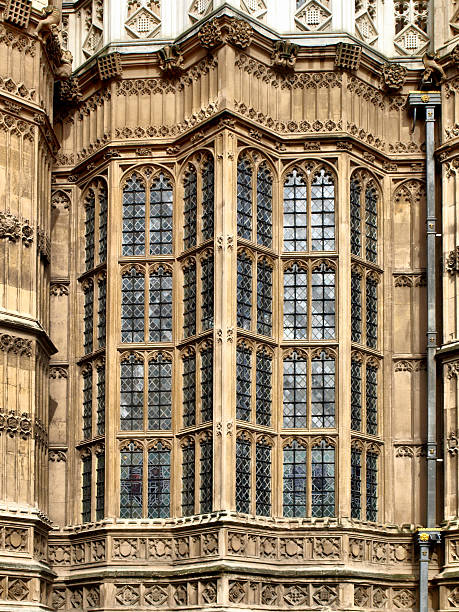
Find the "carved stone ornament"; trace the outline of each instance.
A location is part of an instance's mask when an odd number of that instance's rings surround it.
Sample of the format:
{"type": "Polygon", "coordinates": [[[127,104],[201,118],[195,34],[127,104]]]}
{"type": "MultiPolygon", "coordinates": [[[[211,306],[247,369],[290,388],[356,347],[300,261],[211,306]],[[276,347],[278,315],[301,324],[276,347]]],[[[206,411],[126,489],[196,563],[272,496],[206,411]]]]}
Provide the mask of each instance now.
{"type": "Polygon", "coordinates": [[[55,100],[60,107],[66,110],[70,109],[78,105],[81,100],[82,96],[79,85],[79,80],[75,77],[70,77],[63,80],[59,80],[55,88],[55,100]]]}
{"type": "Polygon", "coordinates": [[[456,66],[459,66],[459,44],[455,46],[451,53],[451,59],[456,66]]]}
{"type": "Polygon", "coordinates": [[[182,68],[183,60],[183,56],[181,51],[178,45],[167,45],[158,51],[159,59],[159,65],[162,72],[167,75],[176,75],[180,73],[182,68]]]}
{"type": "Polygon", "coordinates": [[[445,259],[445,271],[452,275],[453,275],[459,272],[459,246],[456,246],[456,248],[448,253],[445,259]]]}
{"type": "Polygon", "coordinates": [[[67,457],[66,456],[66,450],[50,449],[48,455],[49,461],[54,462],[66,462],[67,457]]]}
{"type": "Polygon", "coordinates": [[[41,14],[41,18],[36,28],[35,33],[39,38],[44,39],[53,33],[57,33],[58,27],[61,21],[61,11],[58,7],[54,7],[52,3],[47,6],[48,7],[43,8],[41,14]]]}
{"type": "Polygon", "coordinates": [[[4,212],[0,212],[0,239],[6,239],[13,243],[19,240],[23,242],[26,247],[30,246],[33,240],[33,230],[28,220],[22,220],[8,211],[4,212]]]}
{"type": "Polygon", "coordinates": [[[18,27],[27,28],[29,21],[32,5],[31,0],[7,0],[5,6],[3,13],[3,19],[8,22],[18,27]]]}
{"type": "Polygon", "coordinates": [[[227,41],[232,44],[238,47],[243,49],[247,47],[251,44],[253,35],[253,28],[248,22],[234,18],[232,18],[228,28],[227,41]]]}
{"type": "Polygon", "coordinates": [[[443,80],[446,80],[446,75],[444,69],[437,61],[438,57],[436,54],[428,51],[424,54],[423,58],[424,70],[421,77],[420,89],[428,87],[439,87],[443,80]]]}
{"type": "Polygon", "coordinates": [[[271,57],[271,62],[272,66],[281,71],[289,71],[293,69],[295,65],[299,49],[298,45],[292,43],[288,40],[279,40],[274,42],[271,57]]]}
{"type": "Polygon", "coordinates": [[[9,411],[8,413],[4,412],[0,412],[0,433],[5,432],[9,437],[13,438],[17,436],[24,440],[28,438],[32,435],[32,421],[26,413],[18,414],[13,411],[9,411]]]}
{"type": "Polygon", "coordinates": [[[109,80],[109,79],[122,76],[122,72],[121,57],[118,52],[114,52],[97,58],[97,65],[99,74],[99,78],[103,81],[104,80],[109,80]]]}
{"type": "Polygon", "coordinates": [[[406,78],[406,68],[400,64],[392,63],[385,63],[382,70],[381,79],[384,85],[388,89],[395,90],[400,89],[404,85],[406,78]]]}
{"type": "Polygon", "coordinates": [[[209,49],[214,48],[222,42],[222,29],[217,19],[213,19],[205,23],[201,28],[198,33],[198,37],[202,46],[209,49]]]}
{"type": "Polygon", "coordinates": [[[457,455],[459,452],[459,430],[455,430],[457,431],[451,431],[448,436],[446,440],[447,444],[447,448],[448,452],[452,455],[457,455]]]}
{"type": "Polygon", "coordinates": [[[7,353],[10,352],[14,354],[22,355],[31,356],[32,352],[32,341],[19,337],[13,336],[6,334],[0,334],[0,350],[7,353]]]}
{"type": "Polygon", "coordinates": [[[337,67],[350,70],[357,70],[360,64],[361,54],[362,49],[359,45],[355,45],[347,43],[338,43],[336,47],[335,64],[337,67]]]}

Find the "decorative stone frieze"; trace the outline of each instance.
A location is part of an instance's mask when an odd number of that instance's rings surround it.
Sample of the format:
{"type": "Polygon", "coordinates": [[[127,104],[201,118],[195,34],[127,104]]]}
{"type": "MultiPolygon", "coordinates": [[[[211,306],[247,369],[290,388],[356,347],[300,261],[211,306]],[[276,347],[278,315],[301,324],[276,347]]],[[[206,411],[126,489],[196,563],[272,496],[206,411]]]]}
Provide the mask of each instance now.
{"type": "Polygon", "coordinates": [[[7,353],[10,352],[14,354],[20,355],[31,356],[32,352],[32,341],[19,337],[14,336],[7,334],[0,334],[0,350],[7,353]]]}
{"type": "Polygon", "coordinates": [[[24,99],[34,101],[36,98],[36,90],[27,88],[24,84],[20,82],[18,83],[14,82],[12,78],[8,77],[0,77],[0,89],[9,93],[15,95],[24,99]]]}
{"type": "Polygon", "coordinates": [[[411,358],[409,359],[394,359],[394,372],[416,372],[426,370],[426,358],[411,358]]]}
{"type": "Polygon", "coordinates": [[[357,77],[351,76],[348,81],[347,86],[347,90],[368,101],[382,110],[384,110],[386,106],[383,93],[376,88],[366,83],[357,77]]]}
{"type": "Polygon", "coordinates": [[[420,273],[394,273],[394,287],[421,287],[426,286],[427,280],[425,272],[420,273]]]}
{"type": "Polygon", "coordinates": [[[21,34],[15,31],[0,23],[0,42],[13,49],[18,49],[22,53],[34,57],[36,53],[36,41],[28,36],[21,34]]]}
{"type": "Polygon", "coordinates": [[[9,437],[13,438],[17,436],[24,440],[32,436],[32,421],[29,415],[26,413],[19,414],[12,410],[8,412],[0,412],[0,433],[5,432],[9,437]]]}

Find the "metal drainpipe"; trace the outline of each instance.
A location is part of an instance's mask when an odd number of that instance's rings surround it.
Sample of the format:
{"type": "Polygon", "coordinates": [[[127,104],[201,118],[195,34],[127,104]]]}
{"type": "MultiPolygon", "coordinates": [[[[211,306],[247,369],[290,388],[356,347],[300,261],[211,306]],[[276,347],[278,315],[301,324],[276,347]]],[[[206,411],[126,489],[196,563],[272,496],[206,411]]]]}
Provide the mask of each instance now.
{"type": "Polygon", "coordinates": [[[436,240],[435,179],[434,138],[435,108],[441,108],[441,96],[439,92],[414,92],[409,95],[409,105],[414,107],[415,119],[417,110],[425,111],[426,160],[427,238],[427,309],[428,313],[427,330],[427,506],[426,511],[427,528],[418,530],[418,542],[420,550],[419,585],[419,612],[428,612],[428,576],[430,543],[438,542],[440,537],[439,529],[435,529],[436,519],[436,465],[437,455],[436,432],[436,368],[435,355],[437,343],[436,318],[436,264],[435,260],[436,240]]]}

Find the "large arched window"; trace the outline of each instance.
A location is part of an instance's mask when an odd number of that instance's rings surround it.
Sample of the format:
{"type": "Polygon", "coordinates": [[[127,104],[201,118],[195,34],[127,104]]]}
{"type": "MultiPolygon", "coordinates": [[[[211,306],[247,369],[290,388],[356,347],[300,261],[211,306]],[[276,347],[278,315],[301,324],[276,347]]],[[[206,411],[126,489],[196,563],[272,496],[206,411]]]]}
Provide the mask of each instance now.
{"type": "Polygon", "coordinates": [[[123,216],[122,239],[122,255],[141,255],[145,254],[145,211],[146,201],[145,182],[143,178],[134,172],[128,180],[123,189],[123,216]]]}

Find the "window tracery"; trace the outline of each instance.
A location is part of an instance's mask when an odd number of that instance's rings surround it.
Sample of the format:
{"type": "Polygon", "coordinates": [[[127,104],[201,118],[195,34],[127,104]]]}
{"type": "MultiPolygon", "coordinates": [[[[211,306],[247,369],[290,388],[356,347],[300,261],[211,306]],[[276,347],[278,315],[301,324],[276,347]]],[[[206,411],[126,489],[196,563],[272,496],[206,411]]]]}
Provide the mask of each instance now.
{"type": "Polygon", "coordinates": [[[255,514],[261,516],[271,516],[271,458],[273,441],[264,435],[253,435],[245,431],[240,431],[237,436],[236,445],[236,511],[248,514],[255,514]]]}
{"type": "Polygon", "coordinates": [[[183,175],[183,249],[187,250],[212,238],[214,231],[214,163],[213,158],[209,153],[200,152],[193,155],[188,162],[183,175]]]}
{"type": "Polygon", "coordinates": [[[172,426],[172,363],[171,356],[166,353],[156,353],[150,359],[148,365],[148,429],[153,430],[171,430],[172,426]]]}
{"type": "Polygon", "coordinates": [[[378,344],[378,287],[380,280],[380,275],[373,270],[370,270],[359,264],[353,264],[351,270],[351,341],[362,344],[377,350],[378,344]]]}
{"type": "Polygon", "coordinates": [[[378,435],[379,431],[378,386],[378,377],[379,361],[374,357],[358,351],[353,351],[351,361],[351,429],[373,435],[378,435]]]}
{"type": "Polygon", "coordinates": [[[250,151],[240,155],[237,167],[237,229],[238,237],[266,247],[272,247],[272,216],[273,206],[272,173],[266,162],[258,153],[250,151]]]}
{"type": "Polygon", "coordinates": [[[196,346],[191,345],[187,346],[182,352],[182,412],[183,426],[184,428],[200,423],[208,422],[212,419],[213,411],[213,347],[210,340],[205,340],[196,346]]]}
{"type": "Polygon", "coordinates": [[[151,39],[159,36],[161,31],[161,4],[160,0],[129,0],[128,5],[128,11],[127,18],[124,25],[128,33],[132,38],[139,39],[151,39]]]}
{"type": "Polygon", "coordinates": [[[378,218],[379,192],[374,179],[366,170],[358,170],[352,174],[350,185],[350,206],[351,228],[351,254],[376,264],[378,257],[378,218]]]}
{"type": "Polygon", "coordinates": [[[351,514],[352,518],[374,522],[378,521],[378,486],[380,453],[379,448],[374,444],[362,442],[355,439],[352,443],[351,454],[351,514]]]}

